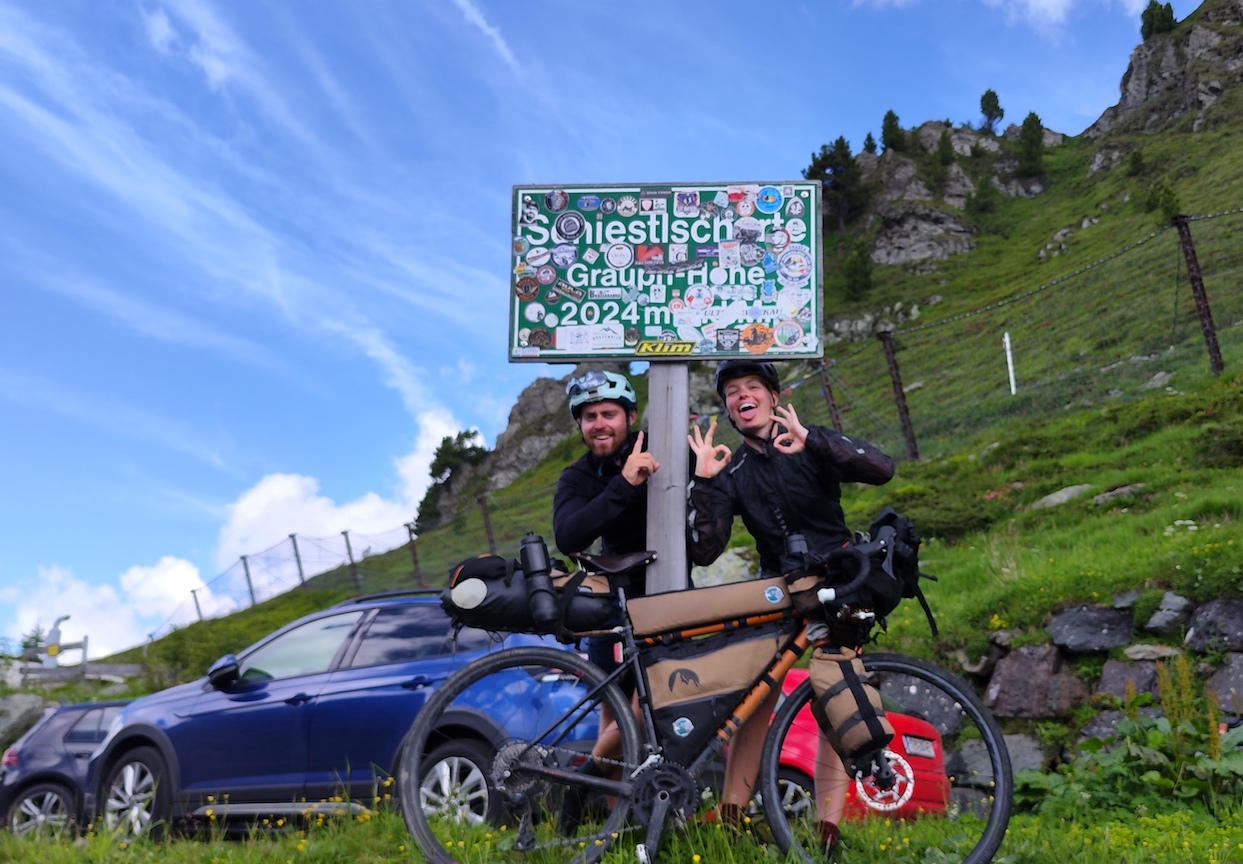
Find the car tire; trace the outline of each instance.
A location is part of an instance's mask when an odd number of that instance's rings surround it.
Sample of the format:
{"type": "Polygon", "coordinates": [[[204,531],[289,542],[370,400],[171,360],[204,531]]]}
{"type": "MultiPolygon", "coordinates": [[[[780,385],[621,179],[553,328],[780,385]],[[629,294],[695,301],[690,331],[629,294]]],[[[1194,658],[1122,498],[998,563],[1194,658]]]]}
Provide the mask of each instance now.
{"type": "Polygon", "coordinates": [[[10,831],[17,836],[59,836],[67,831],[74,830],[78,814],[73,790],[62,784],[53,782],[36,783],[25,790],[13,801],[6,816],[6,823],[10,831]]]}
{"type": "Polygon", "coordinates": [[[105,826],[111,831],[128,836],[145,836],[160,840],[167,833],[171,811],[171,793],[166,762],[158,750],[152,747],[138,747],[120,756],[110,767],[101,790],[101,810],[105,826]]]}
{"type": "Polygon", "coordinates": [[[490,776],[495,753],[491,747],[477,740],[458,739],[446,742],[433,749],[423,762],[418,786],[420,801],[412,804],[434,813],[451,813],[470,824],[499,823],[503,814],[501,796],[490,776]]]}

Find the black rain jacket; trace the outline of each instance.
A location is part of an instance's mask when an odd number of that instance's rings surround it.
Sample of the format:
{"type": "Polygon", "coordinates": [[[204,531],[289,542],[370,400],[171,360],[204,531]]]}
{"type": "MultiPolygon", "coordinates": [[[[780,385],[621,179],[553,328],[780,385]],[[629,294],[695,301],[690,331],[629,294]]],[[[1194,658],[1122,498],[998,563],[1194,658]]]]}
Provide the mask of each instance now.
{"type": "Polygon", "coordinates": [[[842,483],[862,482],[880,486],[893,477],[894,460],[867,442],[818,426],[810,426],[804,451],[791,455],[778,452],[769,441],[761,451],[744,442],[733,454],[729,465],[712,479],[693,478],[689,494],[688,520],[691,530],[691,561],[697,565],[707,565],[719,556],[729,543],[733,517],[739,514],[756,543],[763,575],[781,575],[786,534],[802,533],[812,553],[823,556],[853,539],[840,504],[842,483]]]}
{"type": "MultiPolygon", "coordinates": [[[[621,476],[621,468],[635,443],[637,432],[632,432],[618,454],[601,460],[588,452],[564,470],[559,477],[553,503],[553,528],[557,547],[564,554],[586,551],[597,539],[601,539],[601,555],[615,555],[646,550],[647,484],[633,486],[621,476]]],[[[630,596],[641,596],[643,576],[632,577],[630,596]]]]}

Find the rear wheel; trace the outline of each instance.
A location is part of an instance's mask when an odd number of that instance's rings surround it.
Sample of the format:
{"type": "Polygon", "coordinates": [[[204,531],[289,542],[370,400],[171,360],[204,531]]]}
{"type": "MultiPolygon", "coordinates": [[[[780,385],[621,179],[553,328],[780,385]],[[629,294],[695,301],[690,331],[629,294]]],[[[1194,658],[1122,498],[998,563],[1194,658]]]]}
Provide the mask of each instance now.
{"type": "Polygon", "coordinates": [[[604,686],[605,673],[574,652],[545,647],[521,647],[485,656],[457,672],[439,687],[418,714],[405,743],[398,769],[401,809],[408,827],[431,864],[465,861],[511,863],[531,851],[539,861],[595,862],[625,829],[631,806],[632,786],[628,779],[638,766],[640,746],[637,725],[628,702],[614,683],[604,686]],[[509,736],[496,747],[471,746],[471,758],[483,761],[481,777],[459,770],[456,783],[450,781],[454,760],[461,769],[462,740],[443,742],[455,719],[472,714],[487,716],[509,736]],[[599,709],[606,704],[618,722],[619,748],[604,769],[623,778],[615,783],[599,776],[605,771],[588,769],[588,754],[597,734],[599,709]],[[475,794],[487,789],[486,805],[475,794]],[[449,790],[455,785],[460,795],[454,800],[449,790]]]}
{"type": "MultiPolygon", "coordinates": [[[[1010,762],[1001,732],[971,688],[955,676],[928,663],[903,656],[877,653],[862,656],[870,683],[879,690],[898,732],[887,753],[897,781],[878,787],[873,776],[856,781],[840,832],[852,864],[882,855],[881,846],[908,850],[903,860],[963,861],[967,864],[986,864],[998,851],[1010,817],[1013,785],[1010,762]]],[[[786,767],[779,764],[781,750],[815,754],[819,731],[809,707],[814,697],[809,680],[802,682],[778,708],[765,743],[758,786],[775,843],[799,862],[823,862],[824,854],[814,806],[801,809],[782,807],[786,767]]],[[[819,756],[810,755],[804,767],[808,776],[815,776],[819,756]]]]}
{"type": "Polygon", "coordinates": [[[168,784],[168,772],[166,763],[159,751],[151,747],[137,747],[119,757],[109,769],[102,788],[102,810],[105,827],[122,835],[163,837],[167,831],[171,810],[171,794],[168,784]]]}
{"type": "Polygon", "coordinates": [[[18,836],[60,836],[76,822],[77,812],[73,792],[63,784],[51,782],[42,782],[34,785],[23,791],[13,803],[6,816],[9,829],[18,836]]]}

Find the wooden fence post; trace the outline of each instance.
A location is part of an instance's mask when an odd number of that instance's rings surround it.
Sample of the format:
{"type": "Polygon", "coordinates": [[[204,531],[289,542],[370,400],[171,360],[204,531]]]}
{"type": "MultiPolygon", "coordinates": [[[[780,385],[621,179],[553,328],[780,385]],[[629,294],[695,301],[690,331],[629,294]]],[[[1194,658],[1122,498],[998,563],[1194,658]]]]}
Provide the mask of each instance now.
{"type": "Polygon", "coordinates": [[[1224,368],[1223,361],[1195,249],[1188,223],[1188,216],[1180,214],[1174,217],[1173,221],[1177,229],[1183,254],[1186,261],[1189,279],[1209,356],[1211,369],[1214,375],[1220,375],[1224,368]]]}
{"type": "Polygon", "coordinates": [[[828,376],[827,371],[832,362],[831,360],[823,360],[819,365],[819,374],[823,397],[828,408],[832,425],[835,431],[842,433],[843,429],[841,417],[835,402],[828,376]]]}
{"type": "Polygon", "coordinates": [[[883,329],[876,334],[882,343],[887,362],[896,404],[904,435],[908,457],[913,460],[919,460],[918,449],[905,398],[891,332],[883,329]]]}

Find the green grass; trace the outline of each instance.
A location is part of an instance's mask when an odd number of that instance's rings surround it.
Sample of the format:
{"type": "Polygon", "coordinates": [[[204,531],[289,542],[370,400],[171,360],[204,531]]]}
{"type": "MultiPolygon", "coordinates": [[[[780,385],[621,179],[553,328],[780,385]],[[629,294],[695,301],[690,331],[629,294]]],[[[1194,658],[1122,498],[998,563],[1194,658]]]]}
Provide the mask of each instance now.
{"type": "MultiPolygon", "coordinates": [[[[60,840],[20,840],[4,832],[0,833],[0,860],[17,864],[126,864],[153,860],[166,864],[251,864],[258,861],[314,864],[355,860],[364,864],[410,864],[424,861],[398,815],[380,810],[357,820],[332,819],[308,827],[269,827],[238,839],[225,839],[217,833],[200,839],[176,839],[165,843],[123,842],[95,832],[74,844],[60,840]]],[[[1220,822],[1194,810],[1153,815],[1142,812],[1101,817],[1085,807],[1079,816],[1060,819],[1015,816],[995,862],[1005,864],[1168,864],[1243,864],[1243,838],[1237,829],[1243,808],[1237,808],[1220,822]]],[[[667,833],[659,860],[668,864],[747,864],[780,859],[749,836],[741,837],[726,828],[698,827],[667,833]]],[[[907,862],[950,861],[924,849],[920,824],[876,820],[849,827],[843,862],[907,862]]],[[[633,863],[633,850],[617,848],[604,857],[606,864],[633,863]]]]}

